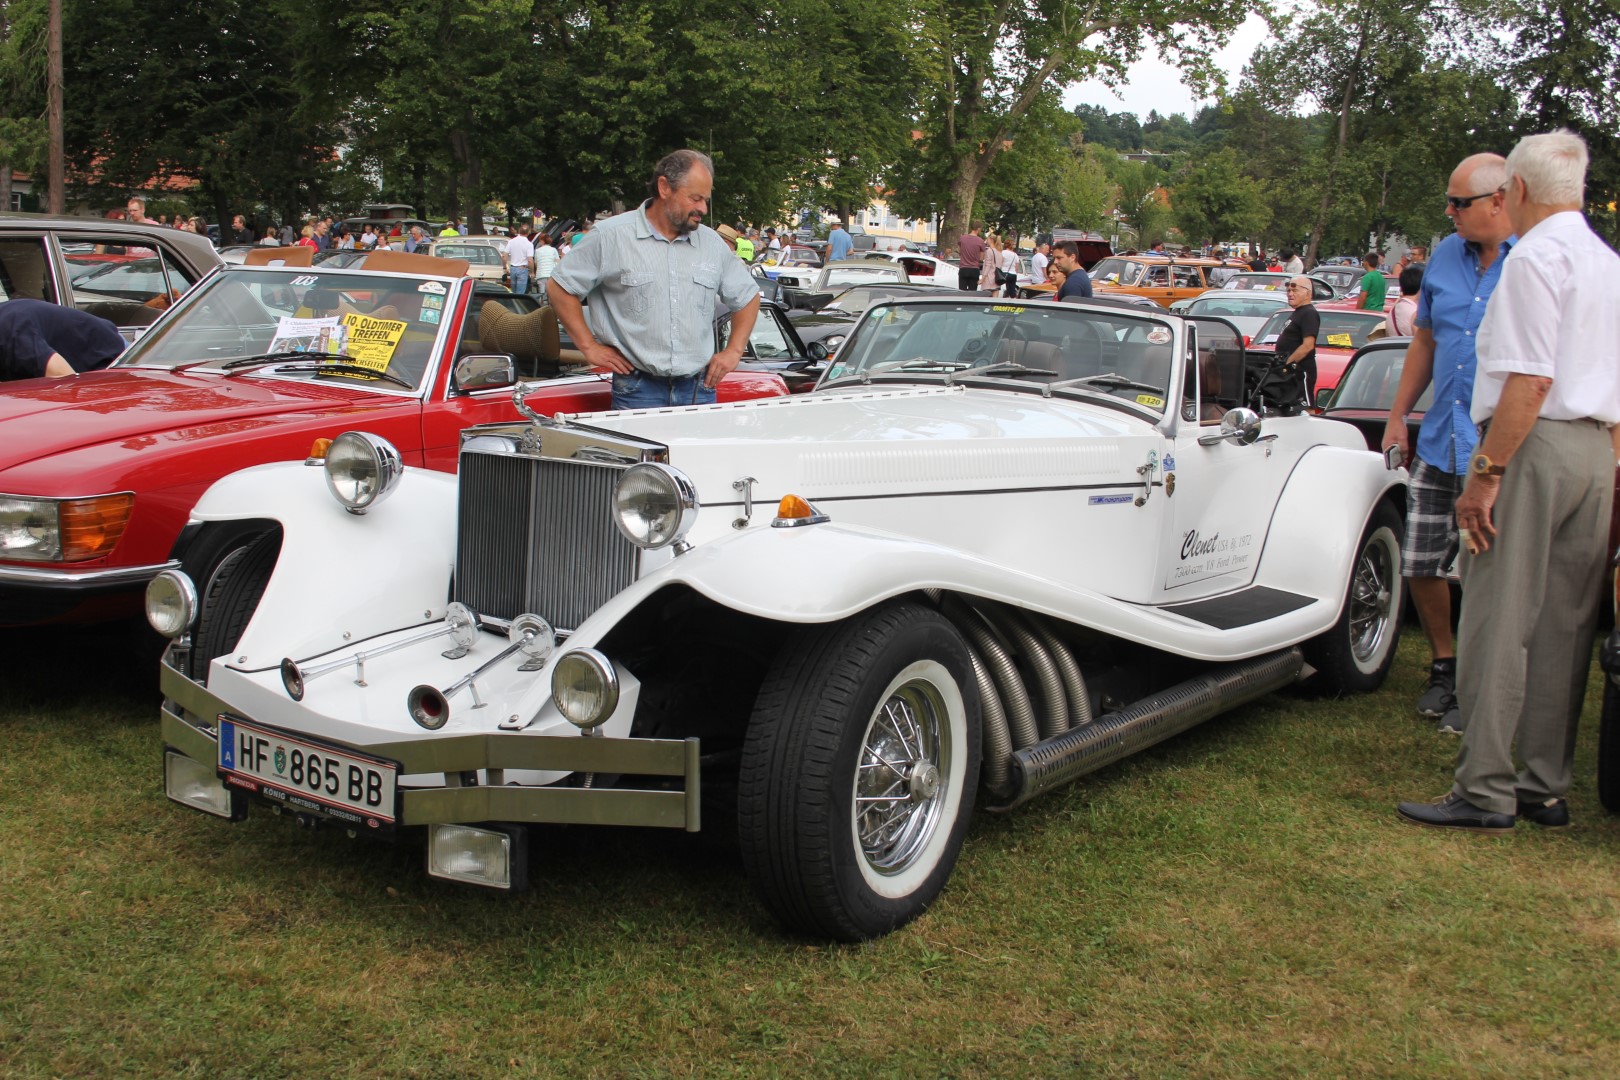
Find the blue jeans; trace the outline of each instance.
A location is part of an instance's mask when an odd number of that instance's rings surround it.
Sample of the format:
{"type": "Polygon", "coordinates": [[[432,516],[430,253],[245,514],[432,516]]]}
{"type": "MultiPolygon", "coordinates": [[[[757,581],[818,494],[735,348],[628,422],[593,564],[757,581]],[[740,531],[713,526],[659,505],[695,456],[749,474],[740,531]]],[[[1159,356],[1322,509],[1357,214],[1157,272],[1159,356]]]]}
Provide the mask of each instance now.
{"type": "Polygon", "coordinates": [[[717,391],[703,387],[704,371],[688,376],[661,376],[637,370],[627,375],[614,374],[612,384],[612,408],[616,410],[654,408],[715,403],[717,391]]]}
{"type": "Polygon", "coordinates": [[[520,295],[528,293],[529,277],[528,267],[509,267],[510,287],[512,292],[520,295]]]}

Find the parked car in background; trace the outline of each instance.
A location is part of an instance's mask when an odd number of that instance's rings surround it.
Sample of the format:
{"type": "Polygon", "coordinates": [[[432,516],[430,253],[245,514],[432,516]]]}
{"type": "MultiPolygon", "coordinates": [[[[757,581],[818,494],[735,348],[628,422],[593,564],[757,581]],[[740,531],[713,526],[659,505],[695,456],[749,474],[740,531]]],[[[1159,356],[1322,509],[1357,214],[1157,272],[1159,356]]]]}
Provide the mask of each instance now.
{"type": "Polygon", "coordinates": [[[493,237],[446,237],[432,240],[429,245],[428,254],[436,257],[462,260],[468,262],[468,276],[499,283],[507,274],[503,259],[506,239],[493,237]]]}
{"type": "MultiPolygon", "coordinates": [[[[1323,405],[1322,416],[1351,424],[1361,432],[1370,451],[1381,452],[1383,436],[1399,383],[1410,338],[1375,339],[1357,349],[1342,371],[1337,385],[1328,395],[1323,405]]],[[[1411,445],[1415,446],[1422,419],[1432,404],[1432,384],[1424,390],[1406,419],[1411,445]]]]}
{"type": "Polygon", "coordinates": [[[1175,301],[1194,297],[1214,286],[1208,275],[1210,270],[1227,265],[1219,260],[1205,258],[1150,255],[1112,256],[1099,262],[1089,271],[1095,294],[1100,296],[1124,294],[1144,296],[1167,308],[1175,301]]]}
{"type": "MultiPolygon", "coordinates": [[[[465,263],[399,253],[372,253],[365,268],[229,266],[208,277],[146,332],[109,368],[68,378],[9,382],[0,399],[0,625],[96,621],[138,614],[146,583],[166,566],[197,499],[213,480],[240,467],[307,456],[316,442],[362,422],[390,440],[407,466],[453,470],[461,429],[475,423],[518,418],[511,396],[521,368],[532,359],[501,349],[489,331],[491,304],[515,315],[536,310],[532,300],[494,291],[465,276],[465,263]]],[[[607,407],[611,390],[603,380],[587,373],[564,377],[530,368],[532,377],[552,376],[528,396],[532,409],[582,411],[607,407]]],[[[720,389],[724,400],[787,391],[775,374],[731,375],[720,389]]]]}
{"type": "Polygon", "coordinates": [[[151,324],[170,304],[223,262],[207,237],[158,225],[139,225],[122,221],[13,213],[0,215],[0,301],[21,297],[68,305],[106,319],[131,336],[136,329],[151,324]]]}
{"type": "MultiPolygon", "coordinates": [[[[1316,348],[1317,382],[1316,404],[1325,402],[1355,351],[1370,341],[1384,337],[1386,333],[1385,317],[1382,313],[1354,311],[1341,307],[1317,305],[1320,325],[1316,348]]],[[[1275,354],[1275,342],[1291,316],[1291,309],[1285,309],[1270,317],[1253,338],[1250,349],[1254,354],[1269,356],[1275,354]]]]}
{"type": "MultiPolygon", "coordinates": [[[[1365,270],[1358,265],[1353,267],[1318,267],[1310,272],[1309,276],[1328,285],[1333,290],[1332,301],[1353,301],[1359,297],[1361,284],[1365,270]]],[[[1399,278],[1387,272],[1384,276],[1386,284],[1386,311],[1400,297],[1399,278]]]]}
{"type": "Polygon", "coordinates": [[[1232,323],[1245,336],[1245,344],[1249,344],[1269,319],[1281,309],[1287,309],[1286,293],[1280,292],[1242,292],[1215,288],[1189,300],[1178,301],[1171,305],[1171,311],[1183,314],[1221,317],[1232,323]]]}
{"type": "Polygon", "coordinates": [[[783,246],[780,250],[773,252],[768,249],[757,256],[753,266],[769,280],[779,280],[783,273],[787,273],[790,280],[782,284],[798,287],[803,279],[811,275],[823,265],[823,258],[815,248],[807,245],[793,244],[783,246]]]}
{"type": "Polygon", "coordinates": [[[148,614],[173,642],[162,667],[164,790],[179,805],[234,822],[268,806],[300,822],[425,848],[427,874],[503,890],[524,887],[529,823],[564,822],[686,830],[729,829],[761,902],[792,931],[842,941],[877,937],[918,917],[945,891],[976,805],[1004,811],[1305,676],[1331,694],[1381,686],[1397,648],[1404,473],[1388,470],[1350,428],[1307,415],[1263,417],[1241,406],[1245,353],[1230,326],[1133,307],[948,296],[874,304],[809,395],[725,406],[638,410],[483,426],[465,432],[458,475],[391,468],[398,455],[378,434],[351,429],[316,470],[300,459],[224,477],[200,501],[178,568],[154,585],[148,614]],[[207,587],[222,552],[239,551],[230,589],[207,587]]]}
{"type": "MultiPolygon", "coordinates": [[[[836,350],[865,311],[874,303],[887,299],[920,298],[944,295],[939,286],[893,282],[855,286],[845,289],[828,299],[826,303],[814,309],[789,310],[787,316],[806,347],[818,342],[830,353],[836,350]]],[[[967,296],[976,294],[956,292],[956,295],[967,296]]]]}
{"type": "Polygon", "coordinates": [[[865,255],[866,259],[881,259],[895,262],[904,268],[909,282],[921,285],[929,285],[957,290],[959,286],[959,268],[956,264],[928,255],[922,255],[902,250],[876,250],[865,255]]]}
{"type": "MultiPolygon", "coordinates": [[[[1220,288],[1234,291],[1284,294],[1286,285],[1293,275],[1275,272],[1240,271],[1226,278],[1220,288]]],[[[1312,291],[1312,303],[1335,300],[1339,295],[1325,281],[1313,280],[1312,291]]]]}
{"type": "Polygon", "coordinates": [[[793,308],[817,308],[819,298],[830,297],[848,286],[886,282],[909,283],[909,277],[904,267],[896,262],[880,258],[863,258],[838,261],[826,264],[809,277],[784,271],[777,280],[783,287],[783,299],[793,308]]]}

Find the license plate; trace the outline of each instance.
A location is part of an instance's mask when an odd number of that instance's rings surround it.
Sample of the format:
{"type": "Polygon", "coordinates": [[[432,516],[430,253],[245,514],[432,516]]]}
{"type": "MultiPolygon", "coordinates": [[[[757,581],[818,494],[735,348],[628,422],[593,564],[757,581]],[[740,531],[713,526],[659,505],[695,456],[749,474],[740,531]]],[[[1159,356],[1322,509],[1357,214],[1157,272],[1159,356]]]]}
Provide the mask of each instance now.
{"type": "Polygon", "coordinates": [[[395,825],[398,764],[251,725],[227,716],[219,716],[219,773],[227,786],[254,794],[296,810],[311,811],[358,826],[374,829],[390,829],[395,825]]]}

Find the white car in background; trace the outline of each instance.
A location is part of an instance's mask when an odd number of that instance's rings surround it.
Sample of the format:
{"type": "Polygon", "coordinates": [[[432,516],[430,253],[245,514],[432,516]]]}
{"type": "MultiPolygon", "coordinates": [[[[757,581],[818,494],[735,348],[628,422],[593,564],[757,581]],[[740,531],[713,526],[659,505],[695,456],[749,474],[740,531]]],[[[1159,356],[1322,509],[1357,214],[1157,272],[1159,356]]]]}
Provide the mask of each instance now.
{"type": "Polygon", "coordinates": [[[1247,292],[1237,290],[1213,289],[1191,299],[1178,301],[1171,305],[1171,311],[1182,314],[1223,318],[1237,327],[1244,336],[1246,345],[1257,334],[1271,316],[1288,307],[1286,293],[1265,291],[1247,292]]]}
{"type": "Polygon", "coordinates": [[[897,263],[905,269],[908,281],[913,284],[933,285],[953,289],[959,289],[959,266],[937,257],[901,250],[873,251],[866,253],[865,258],[887,260],[897,263]]]}

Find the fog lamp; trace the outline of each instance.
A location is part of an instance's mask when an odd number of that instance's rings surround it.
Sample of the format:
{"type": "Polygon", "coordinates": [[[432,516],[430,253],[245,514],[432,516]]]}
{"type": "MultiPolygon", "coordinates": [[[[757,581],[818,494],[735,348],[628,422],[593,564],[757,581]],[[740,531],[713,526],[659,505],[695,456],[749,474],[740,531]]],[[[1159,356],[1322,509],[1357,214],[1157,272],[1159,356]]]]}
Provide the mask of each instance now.
{"type": "Polygon", "coordinates": [[[577,649],[566,654],[558,660],[553,670],[553,700],[558,709],[569,722],[584,730],[595,728],[611,716],[618,703],[619,689],[617,674],[606,656],[594,649],[577,649]]]}
{"type": "Polygon", "coordinates": [[[208,814],[234,819],[243,816],[235,793],[229,790],[219,778],[212,764],[200,762],[174,751],[165,751],[165,791],[169,799],[208,814]]]}
{"type": "Polygon", "coordinates": [[[526,833],[521,827],[512,826],[501,829],[479,828],[456,824],[439,824],[428,827],[428,871],[431,876],[504,890],[519,891],[526,887],[526,833]]]}
{"type": "Polygon", "coordinates": [[[387,440],[367,432],[351,431],[340,434],[326,450],[325,473],[328,485],[334,496],[350,513],[361,514],[382,501],[396,487],[404,468],[400,454],[387,440]]]}
{"type": "Polygon", "coordinates": [[[186,633],[191,626],[197,612],[198,600],[194,584],[184,572],[172,569],[161,572],[149,582],[145,592],[145,612],[149,623],[156,632],[168,639],[176,639],[186,633]]]}
{"type": "Polygon", "coordinates": [[[694,523],[700,507],[694,486],[688,477],[673,467],[660,463],[641,463],[623,471],[615,487],[613,499],[616,523],[623,534],[636,546],[650,550],[676,544],[678,553],[682,549],[681,542],[694,523]]]}

